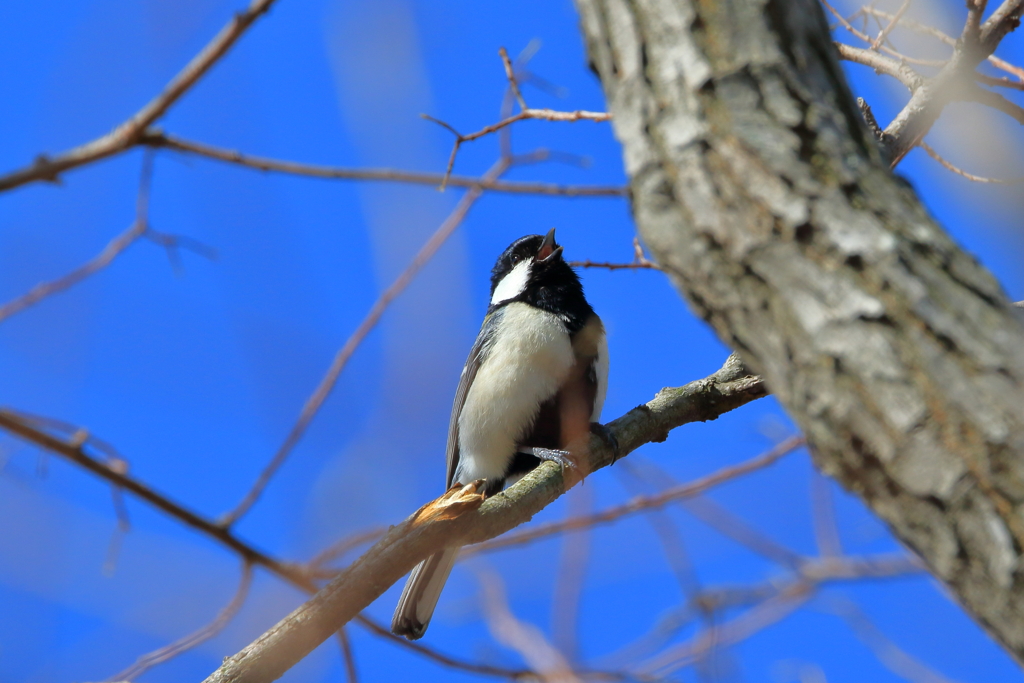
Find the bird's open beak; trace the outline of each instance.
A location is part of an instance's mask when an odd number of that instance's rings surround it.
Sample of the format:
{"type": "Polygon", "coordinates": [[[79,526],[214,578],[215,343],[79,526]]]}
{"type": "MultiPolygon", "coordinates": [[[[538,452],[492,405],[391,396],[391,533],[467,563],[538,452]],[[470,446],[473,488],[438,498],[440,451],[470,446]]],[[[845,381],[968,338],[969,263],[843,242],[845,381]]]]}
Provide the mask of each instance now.
{"type": "Polygon", "coordinates": [[[537,262],[547,262],[562,251],[562,247],[555,244],[555,228],[552,228],[546,235],[538,252],[536,258],[537,262]]]}

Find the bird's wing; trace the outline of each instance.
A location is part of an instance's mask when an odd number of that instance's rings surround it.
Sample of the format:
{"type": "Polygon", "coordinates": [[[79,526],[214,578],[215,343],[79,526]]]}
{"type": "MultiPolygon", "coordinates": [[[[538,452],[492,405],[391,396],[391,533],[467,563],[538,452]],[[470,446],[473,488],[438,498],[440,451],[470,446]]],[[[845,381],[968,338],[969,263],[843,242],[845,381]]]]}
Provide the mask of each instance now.
{"type": "Polygon", "coordinates": [[[446,488],[451,488],[458,467],[460,454],[459,445],[459,420],[467,395],[479,368],[488,351],[497,319],[504,309],[499,309],[485,318],[480,331],[464,366],[453,404],[449,428],[447,446],[447,457],[446,488]]]}

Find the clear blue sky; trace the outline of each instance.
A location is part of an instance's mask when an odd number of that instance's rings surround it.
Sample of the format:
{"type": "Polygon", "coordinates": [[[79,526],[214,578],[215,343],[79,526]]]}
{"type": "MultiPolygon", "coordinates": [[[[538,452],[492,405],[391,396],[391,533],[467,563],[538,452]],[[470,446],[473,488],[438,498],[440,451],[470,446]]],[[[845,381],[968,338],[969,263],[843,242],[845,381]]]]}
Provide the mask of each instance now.
{"type": "MultiPolygon", "coordinates": [[[[0,404],[85,426],[120,450],[139,479],[213,517],[235,505],[280,443],[335,352],[384,288],[456,203],[460,190],[287,178],[162,152],[156,157],[150,217],[154,228],[199,240],[220,252],[213,262],[185,251],[179,273],[156,244],[138,243],[101,274],[0,324],[0,404]]],[[[517,53],[537,38],[543,43],[530,68],[566,91],[564,98],[526,86],[532,106],[603,110],[601,87],[587,68],[574,9],[568,0],[494,3],[282,0],[159,125],[169,133],[258,154],[318,163],[441,171],[452,136],[418,117],[425,111],[467,132],[494,121],[506,83],[496,49],[517,53]]],[[[344,534],[400,520],[443,488],[443,452],[451,395],[487,300],[487,275],[495,257],[512,239],[555,226],[568,258],[628,262],[634,229],[624,200],[543,198],[488,194],[359,350],[305,439],[238,531],[244,538],[282,558],[305,559],[344,534]]],[[[133,499],[127,500],[132,522],[112,572],[103,569],[116,522],[108,488],[78,468],[2,436],[0,443],[0,683],[101,680],[210,620],[236,589],[239,562],[228,552],[133,499]]],[[[57,2],[0,4],[0,171],[102,135],[138,109],[241,7],[237,0],[57,2]]],[[[852,599],[900,646],[953,680],[1022,680],[1016,665],[928,578],[904,579],[828,589],[801,611],[716,657],[734,681],[789,681],[802,666],[819,666],[831,683],[898,680],[829,608],[838,597],[852,599]]],[[[142,153],[135,151],[66,175],[61,185],[35,185],[0,195],[0,303],[82,264],[131,223],[142,153]]],[[[608,326],[613,368],[604,418],[613,419],[665,387],[704,377],[728,354],[658,273],[589,270],[583,274],[588,296],[608,326]]],[[[640,515],[593,532],[579,631],[582,661],[589,667],[678,608],[684,598],[649,521],[640,515]]],[[[479,609],[479,572],[494,569],[505,579],[513,613],[550,634],[552,587],[561,545],[555,540],[466,562],[454,571],[425,643],[469,659],[520,666],[517,655],[492,641],[479,609]]],[[[947,173],[918,151],[899,166],[940,221],[1003,282],[1011,297],[1024,298],[1020,189],[977,185],[947,173]]],[[[630,457],[685,480],[754,456],[793,430],[777,403],[766,398],[708,425],[691,425],[630,457]]],[[[815,553],[809,502],[812,467],[802,450],[771,468],[717,490],[712,498],[768,536],[801,553],[815,553]]],[[[513,170],[509,178],[600,184],[624,182],[619,148],[608,124],[529,122],[515,127],[514,144],[520,153],[542,146],[592,159],[588,168],[556,163],[513,170]]],[[[237,619],[215,639],[144,676],[147,682],[198,680],[297,605],[303,596],[258,570],[252,593],[237,619]]],[[[669,512],[704,586],[761,582],[782,571],[675,508],[669,512]]],[[[353,628],[352,633],[362,680],[469,680],[353,628]]],[[[849,552],[890,552],[899,546],[856,500],[836,492],[842,538],[849,552]]],[[[633,493],[628,476],[613,469],[600,472],[537,518],[624,501],[633,493]]],[[[330,641],[287,675],[289,681],[338,681],[343,674],[336,644],[330,641]]],[[[996,132],[1003,156],[1022,158],[1020,134],[1002,120],[963,106],[952,119],[996,132]]],[[[886,121],[900,95],[865,69],[853,68],[854,86],[886,121]]],[[[458,173],[481,174],[498,154],[496,138],[467,144],[455,164],[458,173]]],[[[380,621],[389,621],[399,586],[369,608],[380,621]]],[[[1021,62],[1020,36],[1010,36],[1004,54],[1021,62]]]]}

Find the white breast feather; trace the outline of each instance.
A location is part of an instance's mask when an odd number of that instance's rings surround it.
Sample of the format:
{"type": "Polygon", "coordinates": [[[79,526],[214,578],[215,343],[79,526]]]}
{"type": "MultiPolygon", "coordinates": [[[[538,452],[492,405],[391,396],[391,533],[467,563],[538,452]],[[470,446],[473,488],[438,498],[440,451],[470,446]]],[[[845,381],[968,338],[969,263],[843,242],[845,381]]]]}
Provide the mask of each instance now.
{"type": "Polygon", "coordinates": [[[574,364],[574,355],[565,325],[557,316],[515,301],[503,310],[502,335],[495,339],[486,359],[478,371],[468,394],[459,419],[460,459],[455,481],[467,483],[476,479],[502,476],[519,442],[533,423],[541,403],[556,393],[574,364]]]}

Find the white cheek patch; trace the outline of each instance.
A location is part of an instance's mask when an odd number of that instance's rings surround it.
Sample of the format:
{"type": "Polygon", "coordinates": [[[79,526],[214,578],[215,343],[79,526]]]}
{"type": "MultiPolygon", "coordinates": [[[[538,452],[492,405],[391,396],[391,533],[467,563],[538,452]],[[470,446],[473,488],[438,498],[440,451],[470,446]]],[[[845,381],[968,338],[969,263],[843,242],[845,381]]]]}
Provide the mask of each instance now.
{"type": "Polygon", "coordinates": [[[496,305],[500,303],[514,298],[520,295],[525,289],[529,281],[532,265],[532,259],[522,261],[518,264],[500,280],[495,290],[491,300],[491,305],[496,305]]]}

